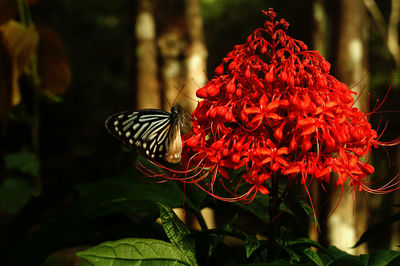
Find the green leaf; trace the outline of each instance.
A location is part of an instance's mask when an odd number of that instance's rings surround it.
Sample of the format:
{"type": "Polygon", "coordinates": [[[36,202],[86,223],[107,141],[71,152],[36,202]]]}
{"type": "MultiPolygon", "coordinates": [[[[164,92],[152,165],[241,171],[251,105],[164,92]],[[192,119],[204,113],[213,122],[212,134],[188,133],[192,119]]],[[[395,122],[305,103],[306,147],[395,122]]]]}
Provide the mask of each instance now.
{"type": "Polygon", "coordinates": [[[39,173],[39,161],[36,155],[36,154],[33,153],[27,150],[23,150],[20,152],[7,154],[5,158],[6,166],[9,169],[13,170],[17,170],[23,173],[27,173],[32,175],[33,176],[37,176],[39,173]]]}
{"type": "Polygon", "coordinates": [[[99,245],[78,253],[76,254],[79,256],[86,259],[94,265],[104,266],[108,265],[112,266],[129,265],[192,265],[189,259],[181,250],[169,243],[160,240],[152,239],[144,239],[132,238],[130,239],[121,239],[123,240],[105,242],[99,245]]]}
{"type": "Polygon", "coordinates": [[[311,248],[305,248],[303,251],[306,256],[313,261],[316,265],[323,266],[325,265],[317,253],[312,250],[311,248]]]}
{"type": "Polygon", "coordinates": [[[194,211],[199,212],[205,207],[206,207],[208,203],[212,201],[212,197],[208,196],[209,195],[196,186],[192,184],[184,184],[182,185],[187,186],[183,189],[185,192],[185,208],[192,208],[194,211]]]}
{"type": "Polygon", "coordinates": [[[219,244],[221,244],[225,237],[226,236],[228,236],[242,240],[246,240],[247,236],[248,235],[244,232],[235,228],[234,224],[237,218],[238,214],[237,212],[234,217],[224,225],[222,229],[210,229],[206,231],[209,235],[215,235],[215,237],[211,238],[211,242],[209,247],[208,254],[210,256],[212,255],[219,244]]]}
{"type": "Polygon", "coordinates": [[[390,226],[391,224],[400,220],[400,213],[397,213],[371,226],[362,234],[360,238],[354,246],[355,247],[356,247],[372,239],[377,238],[383,234],[383,233],[388,231],[390,230],[390,226]]]}
{"type": "Polygon", "coordinates": [[[210,229],[206,231],[208,233],[212,235],[215,235],[215,237],[211,238],[211,242],[209,247],[208,254],[210,256],[215,252],[216,252],[217,247],[222,243],[226,236],[232,237],[240,240],[244,240],[245,241],[247,236],[246,233],[236,229],[234,229],[228,224],[223,227],[223,229],[210,229]]]}
{"type": "Polygon", "coordinates": [[[380,251],[374,252],[368,255],[364,255],[364,259],[363,261],[365,265],[381,266],[392,265],[399,265],[400,261],[400,251],[387,250],[384,250],[380,251]]]}
{"type": "MultiPolygon", "coordinates": [[[[33,265],[40,264],[48,254],[52,253],[58,248],[82,241],[87,241],[88,238],[93,238],[93,231],[92,221],[97,218],[120,212],[126,212],[135,213],[135,220],[141,224],[144,221],[148,221],[148,225],[153,225],[156,218],[159,217],[159,210],[155,202],[156,200],[173,207],[178,207],[182,205],[183,194],[181,189],[173,182],[159,184],[153,183],[147,183],[136,181],[130,175],[130,178],[124,178],[106,179],[88,184],[77,186],[80,196],[77,202],[62,211],[53,214],[49,222],[41,225],[38,229],[29,234],[16,245],[10,248],[13,254],[26,254],[17,258],[20,265],[33,265]]],[[[135,227],[130,229],[130,233],[138,234],[140,229],[135,227]]],[[[109,227],[110,232],[119,232],[120,228],[109,227]]],[[[38,211],[42,212],[45,210],[39,209],[38,211]]]]}
{"type": "Polygon", "coordinates": [[[178,207],[182,206],[183,194],[182,190],[173,182],[164,183],[160,184],[156,183],[147,183],[133,180],[132,178],[120,178],[118,179],[107,179],[98,181],[98,182],[85,185],[80,185],[76,187],[81,192],[81,199],[76,208],[80,210],[85,217],[92,218],[123,210],[136,209],[141,208],[135,202],[146,200],[154,202],[154,203],[159,202],[172,207],[178,207]]]}
{"type": "Polygon", "coordinates": [[[285,246],[302,245],[307,246],[311,246],[319,248],[323,248],[319,243],[313,240],[306,238],[296,238],[298,239],[287,241],[285,244],[285,246]]]}
{"type": "Polygon", "coordinates": [[[243,264],[239,264],[242,266],[286,266],[291,265],[288,262],[284,261],[273,261],[275,262],[267,263],[255,263],[243,264]]]}
{"type": "Polygon", "coordinates": [[[283,247],[286,252],[287,252],[290,257],[290,260],[291,262],[300,263],[301,259],[300,258],[296,253],[295,251],[290,248],[286,247],[283,247]]]}
{"type": "Polygon", "coordinates": [[[341,250],[334,246],[330,246],[329,248],[325,249],[320,249],[318,252],[319,257],[321,258],[325,266],[326,265],[335,265],[339,266],[344,265],[364,265],[361,261],[360,257],[352,255],[349,254],[341,250]]]}
{"type": "Polygon", "coordinates": [[[39,191],[36,189],[23,178],[8,178],[3,181],[2,187],[1,185],[0,190],[0,207],[5,210],[13,214],[17,213],[25,204],[32,196],[39,194],[39,191]]]}
{"type": "Polygon", "coordinates": [[[314,215],[314,211],[310,205],[304,200],[301,200],[300,203],[299,203],[302,208],[310,219],[316,223],[317,228],[318,232],[322,232],[321,231],[319,224],[314,215]]]}
{"type": "MultiPolygon", "coordinates": [[[[210,237],[210,243],[208,251],[208,256],[211,256],[215,250],[218,245],[222,242],[225,237],[225,235],[223,234],[216,234],[215,237],[210,237]]],[[[210,233],[210,231],[207,232],[210,233]]]]}
{"type": "Polygon", "coordinates": [[[270,222],[269,212],[268,214],[269,206],[269,199],[268,197],[264,195],[260,195],[260,193],[258,193],[254,199],[250,204],[244,204],[240,202],[238,202],[234,203],[238,205],[244,210],[248,211],[257,217],[262,221],[266,223],[270,222]]]}
{"type": "Polygon", "coordinates": [[[195,244],[194,239],[190,238],[190,231],[187,227],[176,215],[171,208],[165,205],[158,203],[160,210],[160,217],[162,221],[162,225],[166,234],[173,245],[180,249],[192,262],[192,265],[197,265],[195,254],[195,244]]]}
{"type": "Polygon", "coordinates": [[[246,239],[245,245],[247,258],[249,258],[255,250],[261,246],[261,242],[257,239],[255,235],[248,235],[246,239]]]}

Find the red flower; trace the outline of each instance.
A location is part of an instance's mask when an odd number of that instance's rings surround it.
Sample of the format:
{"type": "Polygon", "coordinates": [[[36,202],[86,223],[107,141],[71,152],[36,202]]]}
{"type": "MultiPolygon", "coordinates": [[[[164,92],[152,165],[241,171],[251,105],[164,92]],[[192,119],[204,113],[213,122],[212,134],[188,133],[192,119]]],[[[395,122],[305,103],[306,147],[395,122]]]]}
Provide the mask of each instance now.
{"type": "Polygon", "coordinates": [[[275,12],[270,9],[263,12],[267,19],[263,28],[258,28],[247,38],[246,43],[234,47],[215,70],[216,76],[196,92],[199,98],[203,98],[193,113],[193,128],[184,138],[183,154],[187,156],[185,181],[196,183],[208,193],[220,198],[214,194],[213,188],[217,181],[228,189],[225,183],[229,181],[233,197],[227,200],[252,199],[258,191],[264,194],[269,194],[271,175],[293,179],[299,177],[306,190],[309,181],[313,179],[318,181],[331,182],[333,172],[338,174],[337,185],[343,185],[347,179],[355,189],[380,193],[393,190],[397,183],[391,184],[382,190],[372,190],[366,186],[366,178],[375,171],[368,161],[360,162],[360,158],[368,154],[373,146],[398,144],[398,140],[388,143],[379,142],[376,131],[372,129],[366,115],[353,105],[355,92],[329,74],[330,64],[316,51],[309,50],[305,44],[285,34],[289,24],[284,20],[275,21],[275,12]],[[241,183],[247,183],[251,186],[243,196],[236,196],[237,189],[241,183]],[[228,169],[245,169],[245,173],[238,179],[230,175],[228,169]],[[200,185],[200,181],[204,181],[209,174],[212,179],[200,185]]]}

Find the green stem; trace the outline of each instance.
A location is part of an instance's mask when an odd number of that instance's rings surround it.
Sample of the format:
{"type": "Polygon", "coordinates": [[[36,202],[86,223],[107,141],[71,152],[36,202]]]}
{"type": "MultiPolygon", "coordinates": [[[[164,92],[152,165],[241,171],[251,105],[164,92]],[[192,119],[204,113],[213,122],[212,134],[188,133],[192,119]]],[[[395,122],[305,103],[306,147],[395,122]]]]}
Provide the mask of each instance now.
{"type": "Polygon", "coordinates": [[[270,218],[269,229],[268,239],[269,245],[269,249],[267,257],[267,261],[272,262],[270,261],[274,261],[277,251],[275,250],[276,248],[276,238],[279,231],[279,226],[277,222],[272,220],[278,215],[279,207],[279,206],[281,202],[279,198],[279,182],[278,177],[276,173],[272,174],[271,187],[270,199],[269,214],[270,218]]]}
{"type": "Polygon", "coordinates": [[[279,182],[278,177],[276,173],[275,172],[272,176],[272,182],[271,187],[272,185],[271,191],[270,198],[271,196],[270,207],[270,213],[272,220],[278,213],[280,202],[279,195],[279,182]]]}
{"type": "Polygon", "coordinates": [[[194,213],[199,222],[200,226],[202,230],[203,231],[204,231],[208,230],[208,227],[205,221],[203,216],[200,211],[194,210],[194,213]]]}
{"type": "MultiPolygon", "coordinates": [[[[37,58],[36,54],[33,54],[30,59],[29,68],[25,72],[31,83],[33,91],[33,105],[32,116],[33,122],[31,130],[32,148],[35,153],[39,158],[39,147],[40,149],[39,140],[39,123],[40,115],[39,117],[40,110],[39,106],[40,102],[40,81],[38,76],[37,65],[37,58]]],[[[17,0],[19,15],[21,23],[27,27],[35,28],[34,27],[30,14],[28,5],[25,0],[17,0]]],[[[34,178],[36,178],[36,187],[41,191],[42,185],[40,174],[34,178]]]]}
{"type": "Polygon", "coordinates": [[[25,1],[23,0],[17,0],[18,9],[19,13],[20,20],[22,24],[27,25],[29,25],[26,23],[28,23],[25,10],[25,1]]]}

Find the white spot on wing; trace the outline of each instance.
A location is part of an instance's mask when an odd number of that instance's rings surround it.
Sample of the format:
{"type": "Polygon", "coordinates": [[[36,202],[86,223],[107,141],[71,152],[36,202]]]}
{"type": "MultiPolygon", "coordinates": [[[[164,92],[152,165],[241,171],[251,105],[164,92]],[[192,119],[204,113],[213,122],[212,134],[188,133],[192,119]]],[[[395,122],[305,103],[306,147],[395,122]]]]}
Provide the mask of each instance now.
{"type": "Polygon", "coordinates": [[[171,121],[167,118],[165,118],[158,121],[153,121],[155,122],[151,123],[149,127],[143,135],[142,139],[147,139],[152,140],[150,139],[149,138],[149,134],[156,136],[157,136],[157,132],[164,128],[164,127],[168,126],[169,121],[171,121]]]}
{"type": "Polygon", "coordinates": [[[137,139],[147,127],[149,125],[148,121],[147,123],[144,123],[134,135],[134,138],[137,139]]]}
{"type": "Polygon", "coordinates": [[[148,121],[155,120],[163,118],[168,118],[171,116],[168,114],[164,114],[166,115],[160,114],[150,114],[146,115],[142,115],[139,119],[139,122],[144,122],[148,121]]]}
{"type": "MultiPolygon", "coordinates": [[[[150,149],[153,149],[154,145],[155,146],[156,140],[152,140],[154,141],[150,144],[150,149]]],[[[155,147],[155,148],[156,148],[157,147],[155,147]]]]}

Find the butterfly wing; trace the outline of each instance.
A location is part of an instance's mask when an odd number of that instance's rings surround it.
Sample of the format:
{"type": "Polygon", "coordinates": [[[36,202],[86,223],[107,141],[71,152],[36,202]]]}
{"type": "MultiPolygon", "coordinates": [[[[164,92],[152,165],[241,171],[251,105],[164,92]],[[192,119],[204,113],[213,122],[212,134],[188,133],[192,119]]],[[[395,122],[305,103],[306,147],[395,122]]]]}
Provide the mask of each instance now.
{"type": "Polygon", "coordinates": [[[153,109],[142,109],[144,110],[130,111],[125,111],[111,116],[106,120],[105,125],[109,132],[126,146],[136,150],[147,158],[156,160],[157,161],[163,161],[167,152],[167,144],[169,143],[170,131],[172,124],[172,115],[169,113],[161,110],[153,109]]]}

